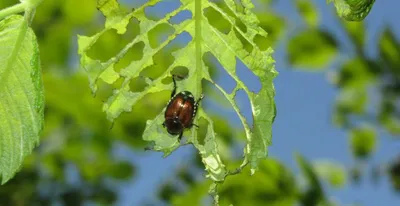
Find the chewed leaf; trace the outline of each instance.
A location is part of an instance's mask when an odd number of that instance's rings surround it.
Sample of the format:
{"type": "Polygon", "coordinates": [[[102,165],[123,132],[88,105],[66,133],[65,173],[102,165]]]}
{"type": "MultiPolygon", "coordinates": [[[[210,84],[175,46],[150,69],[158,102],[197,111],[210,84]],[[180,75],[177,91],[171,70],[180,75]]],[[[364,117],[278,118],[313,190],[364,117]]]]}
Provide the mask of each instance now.
{"type": "Polygon", "coordinates": [[[199,150],[201,157],[202,155],[202,160],[209,174],[207,176],[213,180],[217,182],[223,181],[226,175],[226,171],[225,166],[222,162],[218,153],[218,146],[216,140],[216,136],[213,127],[212,121],[207,115],[203,113],[199,116],[206,118],[209,123],[208,128],[207,126],[207,131],[204,145],[200,145],[197,141],[194,143],[195,147],[199,150]]]}
{"type": "Polygon", "coordinates": [[[126,29],[126,25],[127,26],[129,22],[129,18],[125,18],[128,12],[125,11],[121,8],[116,0],[98,0],[97,6],[100,11],[102,11],[106,18],[106,28],[112,28],[116,29],[119,33],[125,33],[126,29]]]}
{"type": "Polygon", "coordinates": [[[176,138],[173,137],[167,133],[166,133],[164,128],[160,127],[162,124],[164,120],[164,115],[162,112],[161,114],[157,116],[154,120],[148,120],[146,126],[146,128],[143,134],[143,139],[146,141],[153,141],[154,144],[151,149],[164,152],[164,157],[168,155],[173,151],[178,148],[179,144],[179,143],[176,138]]]}
{"type": "Polygon", "coordinates": [[[362,21],[369,13],[373,6],[375,2],[375,0],[327,0],[327,3],[333,2],[336,8],[336,10],[339,16],[344,19],[348,21],[362,21]]]}
{"type": "Polygon", "coordinates": [[[0,43],[4,49],[0,50],[0,111],[1,115],[0,120],[0,179],[2,184],[8,181],[19,169],[25,157],[30,154],[39,141],[39,134],[43,128],[44,116],[44,98],[38,46],[35,34],[28,26],[26,20],[21,16],[12,16],[0,21],[0,43]]]}
{"type": "MultiPolygon", "coordinates": [[[[103,109],[106,113],[109,120],[113,121],[123,112],[130,112],[133,106],[148,94],[173,89],[172,84],[165,84],[163,80],[169,79],[174,68],[181,67],[188,68],[188,75],[177,83],[177,92],[185,90],[190,91],[197,100],[202,93],[202,81],[209,81],[220,91],[237,113],[243,125],[246,135],[245,157],[242,167],[250,163],[253,174],[259,161],[267,157],[267,148],[271,141],[271,131],[276,112],[274,100],[275,92],[273,84],[273,80],[277,75],[272,57],[272,48],[266,48],[263,52],[253,40],[257,38],[266,38],[267,34],[259,25],[259,20],[251,10],[255,7],[250,0],[241,0],[238,6],[238,1],[230,0],[223,1],[230,12],[226,11],[211,1],[182,0],[179,7],[157,20],[151,20],[146,17],[145,9],[161,2],[160,0],[149,1],[138,8],[126,13],[115,0],[98,0],[98,6],[106,18],[105,29],[90,37],[78,36],[79,53],[82,67],[86,70],[93,93],[97,91],[98,81],[115,86],[115,82],[122,82],[104,104],[103,109]],[[89,56],[88,52],[103,34],[108,30],[115,29],[119,35],[125,33],[127,24],[132,19],[137,20],[139,27],[138,35],[134,37],[114,56],[105,61],[100,61],[89,56]],[[187,45],[172,52],[174,62],[165,67],[161,74],[157,77],[146,76],[145,69],[156,65],[154,57],[182,33],[188,34],[191,38],[187,45]],[[232,93],[227,93],[221,86],[214,82],[202,58],[207,53],[213,54],[220,63],[237,84],[232,93]],[[262,87],[258,93],[252,92],[239,78],[236,73],[236,65],[240,61],[249,68],[260,80],[262,87]],[[243,90],[249,98],[253,117],[253,125],[249,125],[235,101],[235,95],[239,90],[243,90]],[[208,8],[215,10],[230,26],[226,33],[220,31],[209,22],[204,12],[208,8]],[[132,60],[122,68],[116,69],[118,62],[125,57],[129,49],[139,42],[143,43],[143,55],[138,59],[132,60]],[[173,31],[157,44],[149,42],[157,38],[150,35],[159,25],[168,25],[173,31]],[[169,21],[181,11],[188,11],[192,13],[192,18],[171,25],[169,21]],[[145,78],[146,85],[142,91],[133,91],[130,84],[135,78],[145,78]]],[[[208,173],[207,177],[216,182],[222,182],[228,174],[219,154],[213,122],[201,108],[201,103],[198,114],[194,119],[194,124],[201,118],[205,119],[208,124],[204,144],[198,142],[198,133],[196,128],[186,131],[184,135],[188,143],[193,144],[198,149],[208,173]]],[[[153,150],[164,152],[164,156],[168,155],[180,146],[178,135],[174,136],[169,135],[163,125],[165,108],[157,117],[147,122],[143,135],[143,139],[153,143],[153,150]]]]}

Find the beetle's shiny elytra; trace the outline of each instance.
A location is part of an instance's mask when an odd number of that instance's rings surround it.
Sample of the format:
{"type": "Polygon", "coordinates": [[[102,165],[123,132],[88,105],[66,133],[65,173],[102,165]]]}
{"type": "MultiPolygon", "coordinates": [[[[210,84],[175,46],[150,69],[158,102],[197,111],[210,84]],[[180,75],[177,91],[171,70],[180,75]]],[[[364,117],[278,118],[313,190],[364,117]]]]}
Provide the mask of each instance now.
{"type": "Polygon", "coordinates": [[[177,94],[176,93],[176,85],[175,76],[173,76],[174,89],[171,94],[171,98],[168,103],[165,112],[164,117],[165,115],[165,120],[162,126],[166,127],[168,133],[172,135],[179,135],[178,141],[182,136],[184,129],[190,128],[198,125],[192,124],[198,108],[199,102],[204,98],[203,94],[196,102],[191,92],[187,91],[183,91],[177,94]]]}

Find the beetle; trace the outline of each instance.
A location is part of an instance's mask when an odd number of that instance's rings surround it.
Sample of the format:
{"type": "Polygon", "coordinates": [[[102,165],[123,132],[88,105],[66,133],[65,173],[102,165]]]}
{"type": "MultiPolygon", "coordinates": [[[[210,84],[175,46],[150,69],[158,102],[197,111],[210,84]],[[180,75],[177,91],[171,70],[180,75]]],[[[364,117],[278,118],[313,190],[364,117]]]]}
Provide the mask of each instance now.
{"type": "Polygon", "coordinates": [[[178,140],[179,141],[181,140],[184,130],[192,128],[194,126],[198,127],[197,125],[193,124],[193,120],[196,115],[200,101],[204,98],[203,93],[200,97],[196,102],[192,93],[188,91],[183,91],[176,94],[176,90],[177,88],[176,84],[175,75],[173,75],[172,78],[174,86],[173,90],[171,94],[171,97],[166,107],[164,115],[165,120],[162,125],[166,128],[168,133],[172,135],[179,135],[178,140]]]}

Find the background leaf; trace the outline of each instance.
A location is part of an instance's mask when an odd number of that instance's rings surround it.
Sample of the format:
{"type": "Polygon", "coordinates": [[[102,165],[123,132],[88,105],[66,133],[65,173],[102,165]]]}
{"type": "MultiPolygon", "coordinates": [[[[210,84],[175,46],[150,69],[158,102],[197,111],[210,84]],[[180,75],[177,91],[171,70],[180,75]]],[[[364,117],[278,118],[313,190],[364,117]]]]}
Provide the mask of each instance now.
{"type": "Polygon", "coordinates": [[[7,18],[0,22],[0,43],[4,49],[0,50],[0,90],[0,110],[3,115],[0,119],[0,176],[2,185],[8,181],[20,167],[25,157],[30,154],[39,141],[39,134],[43,127],[44,115],[44,98],[40,64],[39,53],[36,37],[32,30],[28,26],[26,20],[21,16],[14,15],[7,18]]]}
{"type": "Polygon", "coordinates": [[[368,126],[361,126],[363,127],[354,128],[350,133],[350,143],[352,150],[354,156],[358,158],[365,158],[371,155],[375,150],[377,142],[376,137],[376,131],[372,128],[368,126]]]}
{"type": "Polygon", "coordinates": [[[289,41],[287,49],[288,49],[288,59],[291,64],[296,67],[308,70],[320,70],[330,63],[336,55],[338,51],[336,40],[331,36],[331,34],[324,31],[318,30],[312,29],[314,30],[306,30],[298,33],[289,41]]]}
{"type": "Polygon", "coordinates": [[[340,164],[333,161],[323,160],[317,160],[312,163],[314,169],[316,173],[320,178],[325,180],[334,187],[337,188],[341,188],[346,184],[347,180],[347,174],[345,168],[345,167],[340,164]]]}
{"type": "Polygon", "coordinates": [[[307,25],[313,28],[319,25],[319,15],[312,2],[308,0],[296,0],[295,3],[297,7],[298,11],[303,17],[307,25]]]}

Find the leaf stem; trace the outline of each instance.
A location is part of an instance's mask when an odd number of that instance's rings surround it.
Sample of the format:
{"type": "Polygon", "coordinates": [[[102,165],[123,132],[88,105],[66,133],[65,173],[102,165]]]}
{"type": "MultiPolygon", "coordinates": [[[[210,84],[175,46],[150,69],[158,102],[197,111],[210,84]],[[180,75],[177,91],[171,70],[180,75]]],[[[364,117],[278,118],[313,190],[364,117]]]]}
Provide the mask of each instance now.
{"type": "Polygon", "coordinates": [[[20,3],[15,5],[4,9],[0,10],[0,20],[1,20],[6,17],[10,15],[23,12],[25,9],[27,4],[25,3],[27,2],[22,2],[20,3]]]}
{"type": "Polygon", "coordinates": [[[197,80],[196,82],[198,86],[197,87],[197,96],[200,96],[201,88],[201,78],[202,71],[201,73],[202,67],[202,30],[201,26],[202,22],[202,0],[195,0],[195,38],[196,58],[196,68],[197,80]]]}

